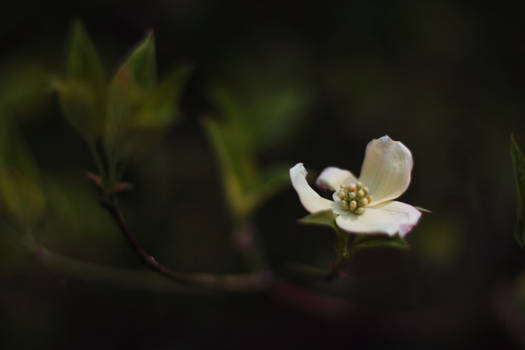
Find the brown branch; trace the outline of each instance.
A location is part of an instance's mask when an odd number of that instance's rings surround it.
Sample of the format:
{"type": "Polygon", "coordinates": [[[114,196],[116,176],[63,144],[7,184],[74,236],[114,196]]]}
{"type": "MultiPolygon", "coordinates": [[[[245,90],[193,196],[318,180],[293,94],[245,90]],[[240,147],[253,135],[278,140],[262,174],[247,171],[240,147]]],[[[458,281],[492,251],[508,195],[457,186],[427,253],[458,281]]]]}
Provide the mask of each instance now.
{"type": "Polygon", "coordinates": [[[188,274],[175,271],[159,262],[142,247],[132,234],[122,214],[116,205],[115,198],[116,191],[111,191],[104,195],[97,177],[91,174],[87,177],[101,190],[102,197],[101,203],[111,216],[128,242],[146,266],[172,280],[208,289],[233,292],[250,291],[259,291],[267,293],[284,304],[291,305],[300,310],[325,318],[338,319],[348,314],[353,309],[343,299],[323,295],[281,280],[275,277],[271,271],[266,268],[267,264],[264,256],[256,246],[254,239],[253,228],[246,222],[239,223],[234,234],[234,241],[245,258],[249,256],[254,256],[252,264],[259,267],[258,271],[245,274],[229,274],[225,275],[203,274],[188,274]]]}
{"type": "Polygon", "coordinates": [[[171,269],[165,265],[159,262],[142,247],[131,233],[123,216],[116,205],[114,198],[110,198],[104,197],[101,201],[102,205],[108,212],[116,223],[124,236],[133,249],[139,256],[144,264],[153,270],[175,281],[193,284],[201,287],[216,290],[231,291],[254,291],[263,290],[269,287],[273,280],[273,274],[269,271],[259,271],[243,274],[226,274],[222,275],[206,274],[190,274],[178,272],[171,269]]]}
{"type": "Polygon", "coordinates": [[[158,275],[152,274],[146,270],[135,270],[105,266],[90,262],[75,259],[53,252],[42,246],[31,237],[25,239],[23,245],[27,252],[29,254],[43,266],[48,269],[56,271],[66,276],[85,281],[121,288],[127,288],[151,292],[162,293],[173,293],[207,295],[207,293],[202,288],[198,288],[171,281],[158,275]]]}

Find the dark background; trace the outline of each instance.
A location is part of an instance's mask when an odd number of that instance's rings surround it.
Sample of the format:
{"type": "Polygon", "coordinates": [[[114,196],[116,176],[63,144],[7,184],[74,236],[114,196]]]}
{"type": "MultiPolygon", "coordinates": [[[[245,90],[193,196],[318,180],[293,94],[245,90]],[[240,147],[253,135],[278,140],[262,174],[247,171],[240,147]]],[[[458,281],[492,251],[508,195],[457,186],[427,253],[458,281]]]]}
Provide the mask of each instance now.
{"type": "MultiPolygon", "coordinates": [[[[430,1],[289,3],[273,1],[258,3],[200,0],[130,2],[3,1],[0,7],[0,66],[4,73],[22,62],[34,62],[59,76],[64,69],[65,45],[71,20],[81,19],[101,53],[108,73],[113,72],[120,59],[152,28],[155,35],[160,76],[178,61],[190,62],[194,68],[181,99],[182,119],[154,151],[132,164],[125,178],[135,183],[136,189],[122,198],[123,209],[137,238],[160,260],[182,272],[238,272],[240,263],[229,238],[232,225],[224,200],[217,162],[201,123],[202,117],[216,111],[208,92],[212,86],[238,86],[255,96],[284,86],[297,88],[303,108],[284,136],[258,152],[261,165],[303,162],[315,173],[332,164],[358,173],[367,141],[386,134],[410,147],[415,159],[413,182],[401,200],[433,210],[408,237],[412,247],[408,252],[382,248],[359,252],[345,271],[350,277],[332,282],[299,280],[289,276],[285,268],[290,261],[327,268],[332,255],[333,232],[324,228],[297,225],[296,219],[306,215],[291,185],[270,199],[252,219],[275,273],[323,297],[321,310],[268,293],[197,295],[149,291],[73,277],[43,266],[19,249],[16,237],[4,235],[0,248],[0,348],[103,349],[281,348],[318,348],[331,346],[379,348],[518,348],[525,345],[523,322],[517,305],[525,269],[525,258],[512,238],[515,216],[514,185],[508,148],[511,133],[525,149],[525,88],[524,3],[514,2],[483,5],[476,2],[430,1]]],[[[116,267],[141,268],[140,263],[96,200],[96,193],[84,179],[85,170],[94,168],[85,144],[61,118],[56,96],[52,95],[27,103],[34,106],[20,115],[21,130],[43,174],[47,204],[45,221],[34,234],[46,246],[69,257],[116,267]]]]}

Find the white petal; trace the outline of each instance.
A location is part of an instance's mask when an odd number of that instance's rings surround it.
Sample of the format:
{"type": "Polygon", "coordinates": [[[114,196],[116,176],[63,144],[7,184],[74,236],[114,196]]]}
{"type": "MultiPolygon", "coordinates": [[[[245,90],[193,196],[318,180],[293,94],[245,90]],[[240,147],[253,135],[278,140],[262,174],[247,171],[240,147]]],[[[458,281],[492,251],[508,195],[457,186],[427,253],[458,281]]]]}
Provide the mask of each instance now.
{"type": "Polygon", "coordinates": [[[292,184],[298,195],[301,202],[305,209],[311,213],[327,210],[332,208],[332,204],[333,202],[329,200],[322,197],[313,190],[310,186],[306,180],[307,172],[302,163],[299,163],[290,169],[290,177],[292,184]]]}
{"type": "Polygon", "coordinates": [[[336,221],[337,225],[343,230],[354,233],[384,233],[392,236],[398,233],[402,237],[412,230],[419,220],[421,213],[415,208],[408,204],[396,201],[391,201],[374,207],[366,207],[363,215],[356,215],[346,212],[344,214],[337,216],[336,221]]]}
{"type": "Polygon", "coordinates": [[[397,198],[408,188],[410,182],[413,163],[412,156],[410,150],[399,141],[394,141],[387,136],[380,137],[382,138],[372,140],[367,146],[359,180],[368,187],[370,192],[374,199],[374,205],[397,198]]]}
{"type": "Polygon", "coordinates": [[[335,167],[326,167],[322,172],[316,181],[317,186],[325,189],[327,188],[334,191],[338,190],[341,185],[345,182],[357,182],[357,180],[353,174],[349,171],[335,167]]]}
{"type": "Polygon", "coordinates": [[[336,215],[344,215],[349,212],[341,207],[341,201],[336,195],[336,193],[333,194],[334,200],[332,203],[332,207],[331,208],[335,216],[336,215]]]}

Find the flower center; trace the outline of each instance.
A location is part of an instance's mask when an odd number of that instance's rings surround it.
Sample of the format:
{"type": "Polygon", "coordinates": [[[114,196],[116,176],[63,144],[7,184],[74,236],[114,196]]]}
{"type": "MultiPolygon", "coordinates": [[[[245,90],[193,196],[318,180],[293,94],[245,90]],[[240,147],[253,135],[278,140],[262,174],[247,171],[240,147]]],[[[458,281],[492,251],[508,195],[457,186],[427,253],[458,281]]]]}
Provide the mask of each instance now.
{"type": "Polygon", "coordinates": [[[364,207],[372,202],[372,197],[369,193],[368,188],[363,186],[360,182],[352,183],[348,185],[341,185],[340,189],[337,191],[337,195],[341,201],[341,207],[345,210],[349,211],[357,215],[360,215],[364,213],[364,207]]]}

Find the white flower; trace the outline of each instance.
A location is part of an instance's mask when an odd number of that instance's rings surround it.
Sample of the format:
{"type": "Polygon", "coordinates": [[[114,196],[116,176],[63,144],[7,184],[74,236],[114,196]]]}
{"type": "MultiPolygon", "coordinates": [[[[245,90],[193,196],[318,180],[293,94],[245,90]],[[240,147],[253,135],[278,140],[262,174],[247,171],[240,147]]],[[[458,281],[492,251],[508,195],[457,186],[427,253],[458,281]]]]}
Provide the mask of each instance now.
{"type": "Polygon", "coordinates": [[[312,189],[306,180],[307,171],[301,162],[290,169],[290,176],[292,184],[298,195],[301,202],[307,211],[314,213],[332,209],[337,226],[347,232],[363,234],[368,233],[383,233],[392,236],[397,233],[402,237],[412,230],[419,220],[421,215],[420,211],[410,205],[394,200],[407,190],[410,182],[413,160],[410,150],[399,141],[394,141],[387,135],[369,142],[367,146],[359,180],[349,171],[334,167],[325,168],[315,183],[320,187],[334,191],[332,201],[322,197],[312,189]]]}

